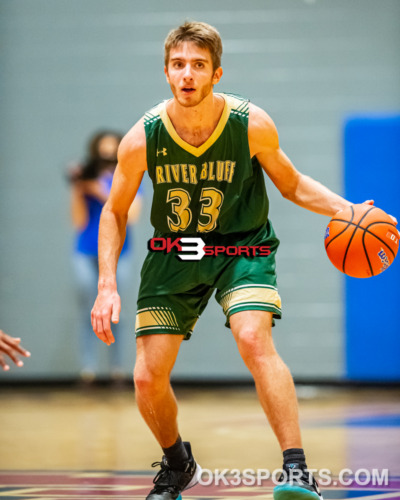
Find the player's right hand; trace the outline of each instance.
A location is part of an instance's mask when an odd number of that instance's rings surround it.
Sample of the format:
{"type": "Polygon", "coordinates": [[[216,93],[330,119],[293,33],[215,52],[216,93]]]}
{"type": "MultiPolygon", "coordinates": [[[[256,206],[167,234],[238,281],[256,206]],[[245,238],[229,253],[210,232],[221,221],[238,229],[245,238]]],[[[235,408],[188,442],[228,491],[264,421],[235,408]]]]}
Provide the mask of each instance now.
{"type": "Polygon", "coordinates": [[[91,321],[93,330],[98,338],[108,345],[115,342],[115,340],[111,328],[111,320],[114,324],[119,322],[119,316],[121,308],[121,303],[119,295],[115,288],[105,288],[100,290],[97,297],[91,313],[91,321]]]}

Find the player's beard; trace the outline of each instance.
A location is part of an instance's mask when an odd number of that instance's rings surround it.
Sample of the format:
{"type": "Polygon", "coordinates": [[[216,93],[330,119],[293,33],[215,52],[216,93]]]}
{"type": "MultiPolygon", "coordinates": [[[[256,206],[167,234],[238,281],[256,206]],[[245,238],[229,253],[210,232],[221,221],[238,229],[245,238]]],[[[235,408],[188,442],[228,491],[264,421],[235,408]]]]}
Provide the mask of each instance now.
{"type": "Polygon", "coordinates": [[[202,87],[197,89],[194,95],[190,96],[190,98],[184,98],[181,94],[173,84],[170,85],[173,94],[178,103],[184,107],[194,107],[200,104],[212,91],[213,87],[212,80],[210,82],[202,87]]]}

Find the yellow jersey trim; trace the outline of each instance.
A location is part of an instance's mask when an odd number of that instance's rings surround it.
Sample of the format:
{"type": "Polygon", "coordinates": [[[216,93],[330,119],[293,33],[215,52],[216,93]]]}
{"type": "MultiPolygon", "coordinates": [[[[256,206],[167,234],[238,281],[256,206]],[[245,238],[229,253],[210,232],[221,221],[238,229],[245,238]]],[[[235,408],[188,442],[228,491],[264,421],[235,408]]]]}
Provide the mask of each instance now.
{"type": "Polygon", "coordinates": [[[168,115],[166,108],[166,101],[159,113],[162,121],[172,139],[183,149],[196,157],[199,157],[207,151],[218,139],[221,135],[229,118],[231,107],[229,100],[223,94],[214,94],[222,97],[225,103],[223,111],[219,121],[215,129],[211,135],[203,144],[198,147],[192,146],[181,138],[176,131],[168,115]]]}

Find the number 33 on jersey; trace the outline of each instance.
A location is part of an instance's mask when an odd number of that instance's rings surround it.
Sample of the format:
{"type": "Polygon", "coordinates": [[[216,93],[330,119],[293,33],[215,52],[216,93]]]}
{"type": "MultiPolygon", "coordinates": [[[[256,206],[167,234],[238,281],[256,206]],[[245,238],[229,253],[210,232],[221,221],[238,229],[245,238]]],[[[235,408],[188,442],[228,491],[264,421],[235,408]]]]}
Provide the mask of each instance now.
{"type": "Polygon", "coordinates": [[[251,159],[248,141],[248,100],[229,94],[218,94],[225,99],[224,109],[216,129],[207,141],[198,148],[187,143],[178,136],[166,112],[166,102],[161,103],[145,114],[145,124],[148,171],[153,183],[154,191],[151,213],[151,221],[155,229],[164,233],[173,233],[194,234],[214,231],[224,234],[235,232],[250,231],[259,227],[268,220],[268,202],[262,169],[256,158],[251,159]]]}

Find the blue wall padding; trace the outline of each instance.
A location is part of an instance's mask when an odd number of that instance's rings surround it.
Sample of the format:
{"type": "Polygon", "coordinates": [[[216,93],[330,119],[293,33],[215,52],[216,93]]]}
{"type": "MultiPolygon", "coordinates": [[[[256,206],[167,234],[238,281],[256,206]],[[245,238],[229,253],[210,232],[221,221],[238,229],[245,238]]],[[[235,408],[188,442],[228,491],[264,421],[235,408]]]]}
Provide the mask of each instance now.
{"type": "MultiPolygon", "coordinates": [[[[345,294],[346,308],[345,317],[346,341],[346,378],[350,380],[369,381],[400,381],[400,252],[390,268],[378,276],[365,279],[345,277],[345,294]]],[[[373,116],[365,115],[350,117],[345,124],[344,135],[345,195],[347,199],[357,204],[369,199],[375,199],[375,205],[397,218],[400,225],[400,115],[392,116],[373,116]]]]}

